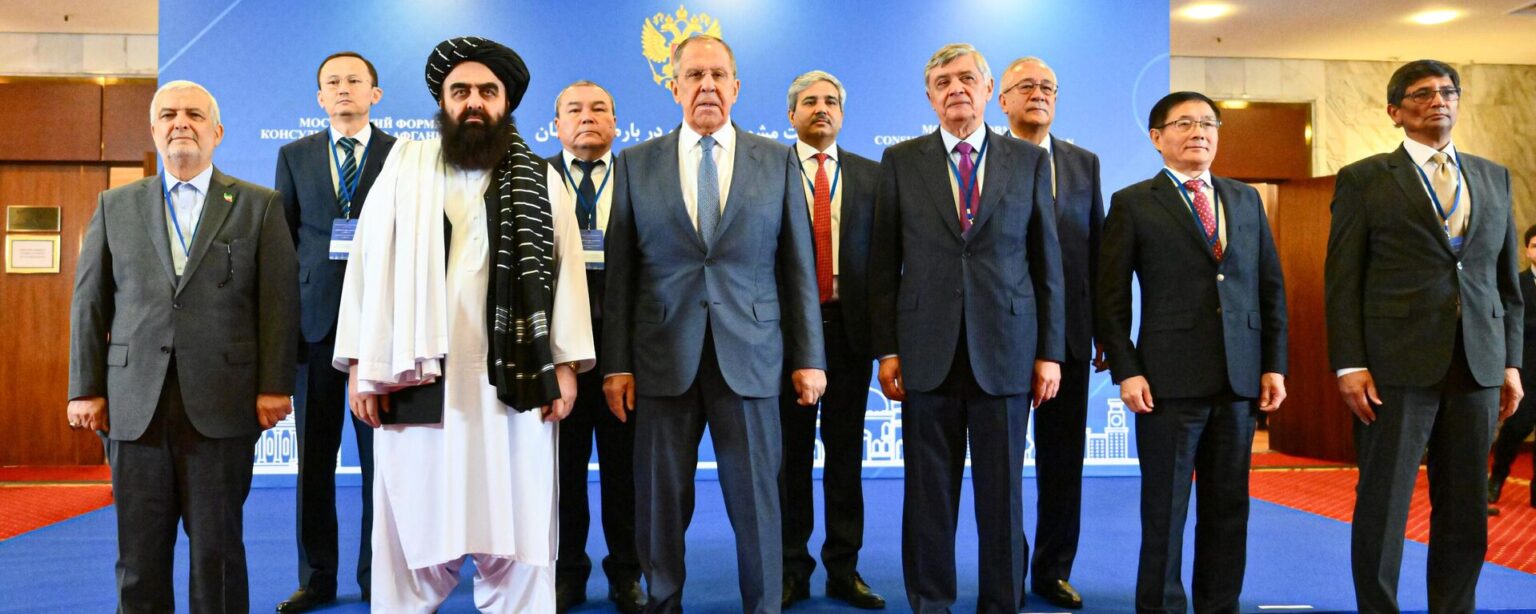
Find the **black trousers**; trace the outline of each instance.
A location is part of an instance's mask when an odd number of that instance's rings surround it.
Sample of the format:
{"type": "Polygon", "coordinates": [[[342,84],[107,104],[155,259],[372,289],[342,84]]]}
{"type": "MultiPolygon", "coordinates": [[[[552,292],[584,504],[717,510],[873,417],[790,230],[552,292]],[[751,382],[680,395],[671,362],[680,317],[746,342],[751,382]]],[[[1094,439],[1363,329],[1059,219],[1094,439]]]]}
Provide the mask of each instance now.
{"type": "Polygon", "coordinates": [[[339,557],[335,478],[337,457],[345,424],[350,422],[356,437],[362,474],[362,517],[356,579],[360,588],[366,593],[371,587],[371,542],[373,507],[372,489],[373,473],[372,428],[351,416],[346,400],[348,375],[332,367],[334,341],[329,337],[321,342],[303,344],[305,361],[299,364],[295,397],[295,421],[299,445],[298,482],[295,500],[300,586],[324,592],[336,591],[339,557]]]}
{"type": "Polygon", "coordinates": [[[1430,612],[1473,612],[1475,605],[1475,591],[1487,548],[1487,459],[1497,418],[1500,389],[1479,387],[1468,369],[1462,338],[1458,331],[1451,366],[1443,380],[1428,386],[1377,386],[1383,404],[1375,408],[1376,421],[1369,425],[1354,421],[1360,475],[1351,531],[1352,574],[1360,612],[1395,612],[1406,524],[1419,465],[1426,452],[1431,510],[1427,579],[1430,612]]]}
{"type": "Polygon", "coordinates": [[[905,468],[902,557],[907,599],[916,613],[947,612],[956,600],[955,537],[967,445],[969,441],[976,521],[978,529],[979,597],[975,612],[1014,614],[1023,597],[1022,585],[1029,548],[1023,530],[1022,473],[1031,395],[992,396],[984,392],[974,378],[962,329],[961,340],[947,380],[932,391],[909,390],[902,411],[905,468]]]}
{"type": "Polygon", "coordinates": [[[1082,490],[1090,362],[1072,357],[1061,366],[1062,378],[1057,396],[1038,407],[1034,413],[1034,431],[1037,496],[1037,524],[1031,568],[1034,586],[1047,586],[1059,580],[1069,580],[1079,543],[1082,490]]]}
{"type": "MultiPolygon", "coordinates": [[[[850,348],[840,306],[833,303],[822,306],[823,326],[827,359],[827,389],[819,404],[820,428],[824,454],[822,487],[825,501],[826,538],[820,556],[830,578],[855,574],[863,539],[864,511],[861,470],[864,451],[865,418],[873,361],[850,348]]],[[[808,579],[817,566],[807,547],[815,524],[812,486],[818,407],[800,406],[792,384],[788,378],[780,398],[780,416],[783,434],[783,466],[780,490],[783,518],[784,574],[808,579]]]]}
{"type": "Polygon", "coordinates": [[[1189,607],[1181,576],[1184,535],[1193,478],[1198,475],[1193,598],[1195,612],[1238,612],[1238,601],[1244,579],[1249,508],[1249,472],[1257,409],[1254,401],[1228,393],[1206,398],[1157,398],[1153,412],[1134,415],[1142,483],[1140,498],[1142,536],[1136,584],[1136,608],[1138,612],[1184,613],[1189,607]]]}
{"type": "MultiPolygon", "coordinates": [[[[1499,429],[1493,445],[1493,457],[1490,481],[1498,484],[1508,478],[1514,461],[1524,440],[1536,427],[1536,376],[1529,376],[1525,374],[1536,375],[1536,363],[1522,370],[1522,383],[1526,393],[1515,413],[1505,420],[1499,429]]],[[[1533,456],[1532,469],[1536,473],[1536,456],[1533,456]]],[[[1532,497],[1530,504],[1536,507],[1536,497],[1532,497]]]]}
{"type": "Polygon", "coordinates": [[[777,397],[745,398],[734,392],[723,378],[711,335],[706,332],[701,360],[694,383],[681,395],[666,397],[639,396],[633,418],[636,423],[635,475],[637,494],[637,548],[650,597],[645,612],[681,612],[686,571],[684,558],[685,532],[693,516],[698,447],[707,424],[712,439],[728,518],[734,532],[743,613],[780,612],[782,584],[781,526],[778,486],[782,447],[777,397]]]}
{"type": "MultiPolygon", "coordinates": [[[[117,514],[119,556],[115,565],[120,613],[157,613],[174,611],[173,566],[178,520],[187,536],[190,556],[189,611],[197,613],[243,613],[249,610],[248,576],[243,539],[243,506],[252,482],[253,448],[260,433],[230,438],[208,438],[199,433],[186,416],[173,358],[168,370],[156,413],[144,434],[135,441],[106,440],[117,514]]],[[[255,412],[255,398],[245,406],[227,410],[255,412]]]]}
{"type": "MultiPolygon", "coordinates": [[[[585,587],[592,569],[592,562],[585,552],[591,521],[588,492],[588,465],[594,449],[594,435],[600,468],[601,520],[609,554],[601,562],[610,586],[639,579],[640,569],[635,543],[634,420],[620,422],[609,410],[602,390],[603,376],[599,368],[578,375],[578,399],[570,415],[559,423],[559,548],[556,572],[557,583],[585,587]]],[[[601,320],[593,320],[594,339],[600,346],[601,320]]]]}

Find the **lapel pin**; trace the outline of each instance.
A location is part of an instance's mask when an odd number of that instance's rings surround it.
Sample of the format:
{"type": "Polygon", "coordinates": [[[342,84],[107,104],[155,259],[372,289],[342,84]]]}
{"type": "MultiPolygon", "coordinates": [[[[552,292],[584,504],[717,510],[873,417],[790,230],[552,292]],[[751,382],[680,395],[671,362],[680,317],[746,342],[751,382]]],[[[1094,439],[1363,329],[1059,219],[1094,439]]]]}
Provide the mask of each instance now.
{"type": "Polygon", "coordinates": [[[234,200],[233,194],[226,191],[223,195],[224,200],[228,203],[232,204],[234,200]]]}

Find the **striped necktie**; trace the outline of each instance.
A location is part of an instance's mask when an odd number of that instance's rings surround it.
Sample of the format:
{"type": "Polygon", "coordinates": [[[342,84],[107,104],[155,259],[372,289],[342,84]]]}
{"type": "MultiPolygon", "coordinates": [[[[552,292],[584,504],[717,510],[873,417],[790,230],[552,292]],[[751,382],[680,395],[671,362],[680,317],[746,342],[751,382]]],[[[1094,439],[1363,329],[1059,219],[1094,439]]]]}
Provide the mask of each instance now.
{"type": "Polygon", "coordinates": [[[343,137],[336,142],[345,154],[339,172],[340,183],[347,188],[338,187],[337,198],[343,210],[343,216],[350,219],[351,200],[346,191],[356,184],[358,170],[355,149],[359,141],[352,137],[343,137]]]}

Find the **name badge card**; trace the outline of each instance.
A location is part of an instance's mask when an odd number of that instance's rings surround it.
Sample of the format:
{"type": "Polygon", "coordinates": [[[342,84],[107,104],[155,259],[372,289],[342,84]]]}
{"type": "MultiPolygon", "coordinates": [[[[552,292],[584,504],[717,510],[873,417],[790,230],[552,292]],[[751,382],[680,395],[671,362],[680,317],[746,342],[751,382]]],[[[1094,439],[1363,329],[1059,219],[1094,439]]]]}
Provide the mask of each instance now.
{"type": "Polygon", "coordinates": [[[333,223],[329,251],[330,260],[347,260],[352,250],[352,246],[357,226],[357,219],[334,219],[333,223]]]}
{"type": "Polygon", "coordinates": [[[584,254],[584,260],[588,269],[599,270],[604,269],[604,231],[597,229],[587,230],[580,230],[584,254]]]}

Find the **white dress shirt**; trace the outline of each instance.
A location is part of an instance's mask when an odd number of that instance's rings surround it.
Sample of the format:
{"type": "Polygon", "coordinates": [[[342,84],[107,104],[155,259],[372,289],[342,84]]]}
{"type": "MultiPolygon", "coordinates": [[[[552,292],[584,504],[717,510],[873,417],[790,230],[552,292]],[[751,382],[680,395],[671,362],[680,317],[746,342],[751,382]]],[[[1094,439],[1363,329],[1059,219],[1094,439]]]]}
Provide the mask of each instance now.
{"type": "Polygon", "coordinates": [[[183,274],[205,206],[213,169],[211,165],[187,182],[183,182],[167,171],[163,171],[163,181],[169,191],[171,208],[174,212],[174,216],[167,214],[166,219],[166,228],[168,233],[171,258],[175,274],[178,278],[183,274]]]}
{"type": "MultiPolygon", "coordinates": [[[[985,171],[984,160],[979,157],[983,154],[982,148],[989,130],[985,123],[983,123],[965,139],[961,139],[941,127],[940,132],[947,153],[951,161],[959,168],[960,162],[959,154],[955,150],[956,146],[963,141],[971,144],[972,150],[971,155],[976,174],[976,194],[982,194],[985,180],[985,171]]],[[[948,177],[956,208],[957,216],[963,215],[963,203],[961,202],[960,187],[954,171],[946,164],[945,172],[948,177]]],[[[978,197],[978,207],[980,201],[978,197]]]]}
{"type": "MultiPolygon", "coordinates": [[[[597,163],[592,169],[594,190],[597,190],[596,217],[597,229],[606,230],[612,197],[611,185],[605,185],[604,182],[607,178],[614,161],[614,157],[611,151],[598,159],[597,163]]],[[[574,163],[580,158],[568,150],[562,150],[562,157],[569,176],[564,186],[573,204],[577,203],[579,187],[584,178],[585,172],[574,163]]]]}
{"type": "MultiPolygon", "coordinates": [[[[698,224],[697,208],[698,198],[697,182],[703,151],[699,141],[704,138],[684,122],[679,129],[678,154],[681,189],[689,217],[697,230],[698,224]]],[[[732,178],[736,145],[736,132],[733,125],[728,120],[712,134],[717,144],[711,149],[719,181],[719,196],[722,218],[732,178]]]]}
{"type": "Polygon", "coordinates": [[[814,228],[815,211],[814,206],[815,197],[814,184],[819,164],[814,157],[821,152],[829,157],[825,167],[831,193],[831,248],[834,280],[834,288],[839,270],[841,208],[844,178],[840,177],[841,162],[838,157],[838,150],[835,142],[822,152],[803,142],[797,141],[795,148],[801,163],[804,178],[807,182],[807,189],[805,193],[808,210],[814,228]]]}
{"type": "MultiPolygon", "coordinates": [[[[345,162],[346,152],[339,144],[339,140],[345,136],[334,127],[328,129],[332,151],[332,155],[328,157],[333,189],[339,196],[340,193],[340,173],[337,164],[345,162]]],[[[355,162],[359,165],[359,176],[361,178],[363,159],[371,138],[372,126],[366,123],[356,134],[350,136],[359,142],[354,149],[355,162]]],[[[358,203],[353,203],[355,209],[358,203]]]]}
{"type": "MultiPolygon", "coordinates": [[[[1458,175],[1457,180],[1463,187],[1460,193],[1459,207],[1471,207],[1471,192],[1465,188],[1465,178],[1460,169],[1454,144],[1448,143],[1443,150],[1438,150],[1412,139],[1404,139],[1403,146],[1415,164],[1423,171],[1424,175],[1432,180],[1439,169],[1437,164],[1431,160],[1434,155],[1442,151],[1450,157],[1448,163],[1452,165],[1458,175]]],[[[1470,215],[1462,218],[1463,226],[1455,236],[1464,236],[1466,230],[1465,226],[1470,220],[1470,215]]],[[[1431,187],[1421,182],[1427,195],[1431,196],[1432,204],[1434,196],[1430,194],[1431,187]]],[[[1453,203],[1441,202],[1441,206],[1447,209],[1447,214],[1453,203]]],[[[1435,214],[1438,220],[1440,215],[1437,210],[1435,214]]]]}
{"type": "MultiPolygon", "coordinates": [[[[1219,203],[1214,188],[1213,178],[1208,169],[1197,176],[1187,176],[1169,167],[1164,166],[1166,170],[1174,176],[1180,186],[1192,179],[1198,179],[1203,182],[1201,191],[1213,208],[1216,217],[1218,230],[1218,244],[1225,248],[1227,244],[1227,225],[1224,213],[1224,207],[1219,203]]],[[[1193,202],[1194,194],[1190,192],[1190,200],[1186,203],[1192,214],[1197,214],[1194,209],[1193,202]]]]}

